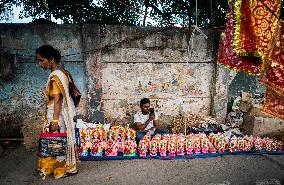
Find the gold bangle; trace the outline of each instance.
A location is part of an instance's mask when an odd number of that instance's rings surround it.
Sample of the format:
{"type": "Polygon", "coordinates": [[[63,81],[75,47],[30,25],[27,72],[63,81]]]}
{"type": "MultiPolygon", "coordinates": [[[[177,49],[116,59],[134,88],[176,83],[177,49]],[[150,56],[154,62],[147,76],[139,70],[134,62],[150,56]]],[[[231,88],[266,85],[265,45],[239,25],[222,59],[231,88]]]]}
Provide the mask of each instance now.
{"type": "Polygon", "coordinates": [[[57,123],[60,121],[58,120],[52,120],[52,122],[57,123]]]}

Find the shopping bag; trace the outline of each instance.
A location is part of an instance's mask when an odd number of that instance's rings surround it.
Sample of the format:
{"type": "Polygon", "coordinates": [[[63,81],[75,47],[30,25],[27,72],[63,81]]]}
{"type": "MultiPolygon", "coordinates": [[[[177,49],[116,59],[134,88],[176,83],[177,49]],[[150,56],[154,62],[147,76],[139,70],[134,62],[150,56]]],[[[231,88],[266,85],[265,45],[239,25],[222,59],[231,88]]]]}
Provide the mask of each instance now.
{"type": "Polygon", "coordinates": [[[66,155],[67,137],[67,133],[41,133],[40,136],[39,141],[38,156],[41,157],[49,157],[64,156],[66,155]]]}

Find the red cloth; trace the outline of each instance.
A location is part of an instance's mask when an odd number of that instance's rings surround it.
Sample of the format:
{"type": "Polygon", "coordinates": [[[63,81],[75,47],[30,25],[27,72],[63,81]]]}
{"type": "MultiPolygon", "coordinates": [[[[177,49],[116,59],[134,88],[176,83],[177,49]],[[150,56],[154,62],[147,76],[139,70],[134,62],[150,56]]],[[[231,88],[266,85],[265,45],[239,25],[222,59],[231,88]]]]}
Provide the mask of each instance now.
{"type": "Polygon", "coordinates": [[[232,0],[230,6],[230,11],[227,18],[226,27],[225,32],[221,41],[220,44],[218,56],[218,62],[232,69],[249,73],[258,74],[260,73],[260,58],[256,57],[240,56],[236,54],[233,47],[234,35],[234,5],[235,1],[233,0],[232,0]]]}

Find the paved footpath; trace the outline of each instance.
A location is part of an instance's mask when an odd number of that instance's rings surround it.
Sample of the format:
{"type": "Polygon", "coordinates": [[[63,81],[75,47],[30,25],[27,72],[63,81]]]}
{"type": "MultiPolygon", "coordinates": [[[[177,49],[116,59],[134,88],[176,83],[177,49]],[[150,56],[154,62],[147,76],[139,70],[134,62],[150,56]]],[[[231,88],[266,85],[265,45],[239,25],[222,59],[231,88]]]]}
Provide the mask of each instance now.
{"type": "Polygon", "coordinates": [[[36,164],[36,156],[35,152],[28,152],[21,146],[17,148],[6,150],[4,156],[0,157],[0,184],[14,184],[18,185],[25,184],[58,184],[62,185],[77,184],[83,185],[110,184],[121,185],[149,184],[157,185],[162,184],[177,185],[181,184],[206,185],[271,185],[284,185],[284,155],[247,155],[241,156],[235,155],[231,155],[219,157],[184,160],[161,160],[149,159],[129,160],[107,161],[82,161],[78,167],[80,171],[78,175],[62,179],[56,180],[50,177],[43,181],[35,172],[36,164]]]}

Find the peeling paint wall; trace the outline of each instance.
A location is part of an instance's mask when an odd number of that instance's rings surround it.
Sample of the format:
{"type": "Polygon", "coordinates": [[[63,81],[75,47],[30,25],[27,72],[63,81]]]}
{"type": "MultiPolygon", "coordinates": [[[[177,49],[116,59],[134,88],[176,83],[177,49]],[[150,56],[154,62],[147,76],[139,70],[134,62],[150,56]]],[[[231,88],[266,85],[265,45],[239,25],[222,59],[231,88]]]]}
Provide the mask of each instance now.
{"type": "Polygon", "coordinates": [[[103,66],[102,71],[103,108],[107,122],[119,121],[129,124],[133,123],[132,116],[139,108],[139,102],[141,98],[147,97],[151,99],[153,105],[160,114],[162,123],[169,124],[172,118],[177,115],[200,114],[207,116],[211,115],[212,97],[214,93],[215,69],[215,53],[213,53],[213,48],[214,32],[206,31],[208,39],[199,34],[194,35],[190,43],[191,31],[186,31],[167,29],[157,29],[145,30],[132,27],[121,27],[107,26],[101,32],[105,35],[101,37],[101,44],[110,45],[107,49],[102,50],[100,59],[103,66]]]}
{"type": "Polygon", "coordinates": [[[44,44],[48,44],[52,45],[61,51],[63,64],[66,69],[70,71],[74,78],[76,84],[81,91],[83,96],[80,106],[77,111],[82,117],[86,116],[87,103],[86,102],[86,91],[85,84],[84,65],[82,55],[75,54],[82,51],[80,32],[80,26],[66,25],[62,26],[56,25],[42,25],[20,24],[0,24],[0,29],[1,43],[0,48],[3,53],[8,53],[9,57],[4,57],[6,60],[1,59],[1,64],[6,63],[10,64],[12,71],[10,76],[4,76],[1,73],[0,84],[0,137],[16,137],[20,135],[20,128],[23,121],[29,117],[37,117],[40,121],[44,113],[44,90],[49,71],[43,71],[35,61],[35,49],[44,44]]]}
{"type": "Polygon", "coordinates": [[[133,124],[133,115],[139,108],[139,100],[144,97],[148,97],[152,100],[152,104],[160,114],[162,124],[169,124],[174,115],[201,114],[206,116],[213,115],[223,118],[222,112],[226,109],[228,87],[227,72],[216,66],[216,33],[212,30],[205,30],[208,40],[199,34],[195,34],[190,41],[192,30],[185,30],[169,28],[153,28],[89,25],[62,25],[0,24],[1,42],[0,49],[10,54],[9,60],[12,67],[12,75],[7,78],[0,77],[0,103],[1,107],[0,114],[0,137],[12,136],[18,129],[24,119],[35,116],[41,118],[44,111],[43,89],[49,72],[42,70],[34,60],[34,53],[36,48],[43,44],[50,44],[62,51],[64,67],[72,73],[77,84],[83,95],[81,103],[77,111],[85,121],[107,123],[116,121],[127,124],[133,124]]]}

